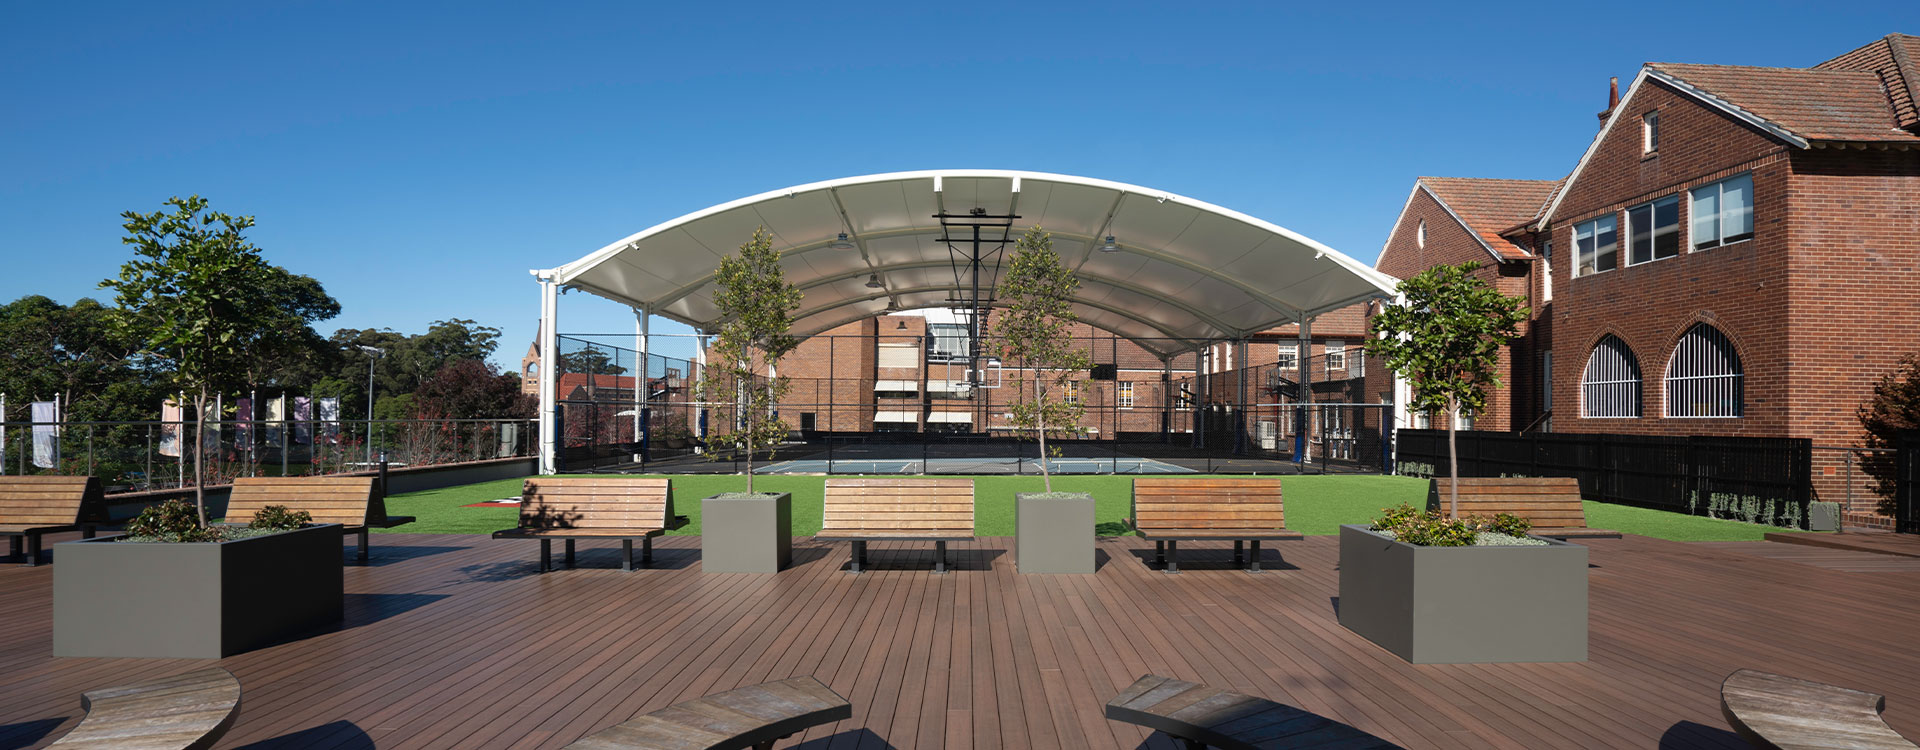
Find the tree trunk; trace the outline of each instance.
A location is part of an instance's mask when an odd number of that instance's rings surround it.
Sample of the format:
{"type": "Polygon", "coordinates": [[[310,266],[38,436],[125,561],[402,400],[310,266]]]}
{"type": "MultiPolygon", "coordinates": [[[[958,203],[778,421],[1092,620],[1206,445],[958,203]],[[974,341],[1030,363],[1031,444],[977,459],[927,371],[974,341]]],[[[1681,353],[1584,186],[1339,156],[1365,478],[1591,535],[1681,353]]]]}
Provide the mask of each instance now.
{"type": "Polygon", "coordinates": [[[1447,417],[1449,460],[1449,501],[1448,516],[1452,519],[1458,519],[1458,470],[1456,432],[1458,408],[1458,401],[1456,397],[1448,397],[1449,413],[1447,417]]]}
{"type": "Polygon", "coordinates": [[[195,502],[199,524],[204,529],[207,525],[207,517],[205,509],[204,436],[205,412],[208,399],[206,388],[202,387],[196,397],[196,411],[193,450],[195,457],[195,502]]]}
{"type": "Polygon", "coordinates": [[[1040,466],[1043,479],[1043,492],[1051,493],[1050,473],[1048,463],[1048,454],[1045,436],[1046,423],[1045,416],[1046,397],[1040,378],[1036,374],[1036,390],[1035,394],[1037,435],[1040,452],[1040,466]]]}

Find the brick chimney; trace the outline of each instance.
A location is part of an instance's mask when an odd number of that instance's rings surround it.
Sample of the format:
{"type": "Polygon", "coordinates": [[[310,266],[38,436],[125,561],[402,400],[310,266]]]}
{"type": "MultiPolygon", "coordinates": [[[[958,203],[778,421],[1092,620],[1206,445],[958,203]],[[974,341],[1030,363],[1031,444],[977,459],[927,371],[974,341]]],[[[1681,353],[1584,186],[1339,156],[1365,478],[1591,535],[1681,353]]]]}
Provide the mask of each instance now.
{"type": "Polygon", "coordinates": [[[1604,127],[1607,121],[1619,104],[1620,98],[1617,77],[1610,77],[1608,104],[1605,110],[1601,112],[1597,115],[1601,127],[1604,127]]]}

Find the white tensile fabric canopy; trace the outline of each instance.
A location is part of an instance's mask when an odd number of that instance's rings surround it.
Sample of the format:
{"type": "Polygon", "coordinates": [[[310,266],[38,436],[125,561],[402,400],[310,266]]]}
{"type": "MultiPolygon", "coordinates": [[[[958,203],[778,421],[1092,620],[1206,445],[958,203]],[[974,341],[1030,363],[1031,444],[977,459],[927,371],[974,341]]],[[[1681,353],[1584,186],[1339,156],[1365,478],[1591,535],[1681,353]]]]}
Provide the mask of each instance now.
{"type": "MultiPolygon", "coordinates": [[[[573,287],[704,330],[716,328],[718,313],[711,300],[713,275],[720,261],[763,226],[772,233],[787,279],[804,290],[794,334],[809,335],[896,309],[955,307],[952,298],[972,293],[966,263],[956,264],[944,235],[962,252],[971,252],[972,229],[943,227],[936,214],[1018,215],[1006,231],[1014,238],[1036,225],[1052,233],[1055,248],[1082,282],[1074,307],[1082,320],[1167,356],[1302,320],[1373,297],[1392,297],[1396,280],[1320,243],[1269,222],[1184,196],[1122,183],[1064,175],[1004,170],[943,170],[892,173],[837,179],[763,193],[689,214],[625,237],[564,266],[538,274],[560,287],[573,287]],[[835,249],[843,233],[852,248],[835,249]],[[1110,235],[1114,251],[1102,251],[1110,235]]],[[[981,231],[995,240],[982,248],[997,249],[1002,228],[981,231]]]]}

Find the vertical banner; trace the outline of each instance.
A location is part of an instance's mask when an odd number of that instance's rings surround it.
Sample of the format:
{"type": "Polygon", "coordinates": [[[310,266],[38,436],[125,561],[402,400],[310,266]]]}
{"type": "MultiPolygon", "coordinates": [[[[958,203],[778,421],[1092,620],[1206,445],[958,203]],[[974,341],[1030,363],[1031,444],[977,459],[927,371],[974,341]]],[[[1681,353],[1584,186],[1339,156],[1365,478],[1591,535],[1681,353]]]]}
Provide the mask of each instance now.
{"type": "Polygon", "coordinates": [[[178,458],[182,456],[182,428],[182,410],[180,404],[170,397],[163,404],[161,412],[161,433],[159,451],[161,455],[178,458]]]}
{"type": "Polygon", "coordinates": [[[329,445],[337,445],[339,441],[339,399],[331,397],[317,399],[317,418],[321,425],[320,439],[323,443],[329,445]]]}
{"type": "Polygon", "coordinates": [[[57,401],[31,403],[32,431],[32,462],[35,467],[50,469],[55,468],[57,461],[57,448],[59,413],[57,401]]]}
{"type": "Polygon", "coordinates": [[[251,453],[253,449],[253,398],[249,397],[237,397],[234,427],[234,438],[236,450],[245,453],[251,453]]]}
{"type": "Polygon", "coordinates": [[[201,437],[201,447],[203,455],[210,456],[209,460],[214,460],[222,454],[220,449],[221,437],[221,419],[223,415],[223,396],[216,396],[215,402],[209,406],[210,411],[204,415],[203,426],[201,437]]]}
{"type": "Polygon", "coordinates": [[[312,442],[312,401],[310,397],[302,396],[294,398],[293,413],[293,443],[305,445],[312,442]]]}
{"type": "Polygon", "coordinates": [[[280,444],[282,439],[283,422],[285,418],[285,396],[283,395],[267,402],[266,417],[266,423],[264,431],[265,441],[269,446],[277,448],[280,444]]]}

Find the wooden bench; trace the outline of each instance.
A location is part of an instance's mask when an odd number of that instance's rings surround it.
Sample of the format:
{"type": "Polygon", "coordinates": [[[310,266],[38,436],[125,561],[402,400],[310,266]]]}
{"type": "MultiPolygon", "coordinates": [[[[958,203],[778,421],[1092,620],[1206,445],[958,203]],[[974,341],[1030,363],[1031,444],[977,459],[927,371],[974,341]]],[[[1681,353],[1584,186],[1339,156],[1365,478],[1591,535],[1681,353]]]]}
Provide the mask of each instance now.
{"type": "Polygon", "coordinates": [[[770,749],[776,741],[809,728],[852,718],[850,702],[810,676],[749,686],[677,704],[603,730],[568,745],[566,750],[689,750],[770,749]]]}
{"type": "Polygon", "coordinates": [[[1914,750],[1917,746],[1890,728],[1881,717],[1885,701],[1881,695],[1742,668],[1727,676],[1721,687],[1721,710],[1732,729],[1756,747],[1771,750],[1812,750],[1850,748],[1862,750],[1914,750]]]}
{"type": "Polygon", "coordinates": [[[369,558],[369,528],[389,528],[415,521],[411,516],[388,516],[374,477],[336,476],[315,476],[311,477],[243,477],[234,479],[223,522],[231,524],[248,524],[263,507],[274,505],[286,506],[290,511],[304,511],[310,514],[314,524],[340,523],[343,535],[357,534],[357,560],[364,562],[369,558]]]}
{"type": "Polygon", "coordinates": [[[1109,719],[1147,727],[1179,739],[1186,748],[1216,747],[1237,750],[1252,750],[1269,748],[1320,747],[1359,750],[1370,748],[1398,748],[1393,744],[1348,725],[1285,704],[1156,675],[1144,675],[1105,705],[1105,716],[1109,719]]]}
{"type": "Polygon", "coordinates": [[[525,480],[518,528],[494,532],[494,539],[539,539],[540,545],[539,571],[550,571],[551,540],[564,539],[566,567],[575,565],[575,541],[579,539],[621,539],[623,546],[623,571],[634,570],[633,539],[643,540],[642,565],[652,563],[651,539],[682,523],[674,513],[670,481],[665,478],[614,476],[539,476],[525,480]]]}
{"type": "Polygon", "coordinates": [[[852,542],[850,572],[858,574],[866,565],[866,544],[871,541],[933,541],[936,546],[935,573],[947,572],[947,542],[972,540],[975,526],[974,484],[972,479],[922,477],[848,478],[829,477],[825,480],[823,526],[816,538],[852,542]]]}
{"type": "Polygon", "coordinates": [[[1262,540],[1300,540],[1304,535],[1285,529],[1281,482],[1279,478],[1237,477],[1185,478],[1164,477],[1140,478],[1133,480],[1133,525],[1140,536],[1156,541],[1156,564],[1162,564],[1166,573],[1178,573],[1178,542],[1184,540],[1234,540],[1234,565],[1243,565],[1243,542],[1251,542],[1251,557],[1244,558],[1246,571],[1259,573],[1262,540]]]}
{"type": "Polygon", "coordinates": [[[240,710],[241,686],[226,669],[215,667],[127,686],[85,692],[81,702],[87,716],[70,732],[48,747],[71,750],[199,750],[212,747],[232,726],[240,710]]]}
{"type": "MultiPolygon", "coordinates": [[[[1580,490],[1576,479],[1569,477],[1543,477],[1464,478],[1459,479],[1459,512],[1461,516],[1493,516],[1500,513],[1509,513],[1529,520],[1533,524],[1532,534],[1551,538],[1619,538],[1620,532],[1587,528],[1580,490]]],[[[1449,479],[1437,478],[1430,482],[1428,509],[1445,512],[1450,496],[1449,479]]]]}
{"type": "Polygon", "coordinates": [[[38,566],[44,534],[78,530],[87,538],[94,538],[98,525],[107,522],[102,486],[96,477],[31,475],[27,476],[0,476],[0,536],[9,537],[9,557],[18,557],[23,554],[22,541],[26,543],[24,566],[38,566]]]}

